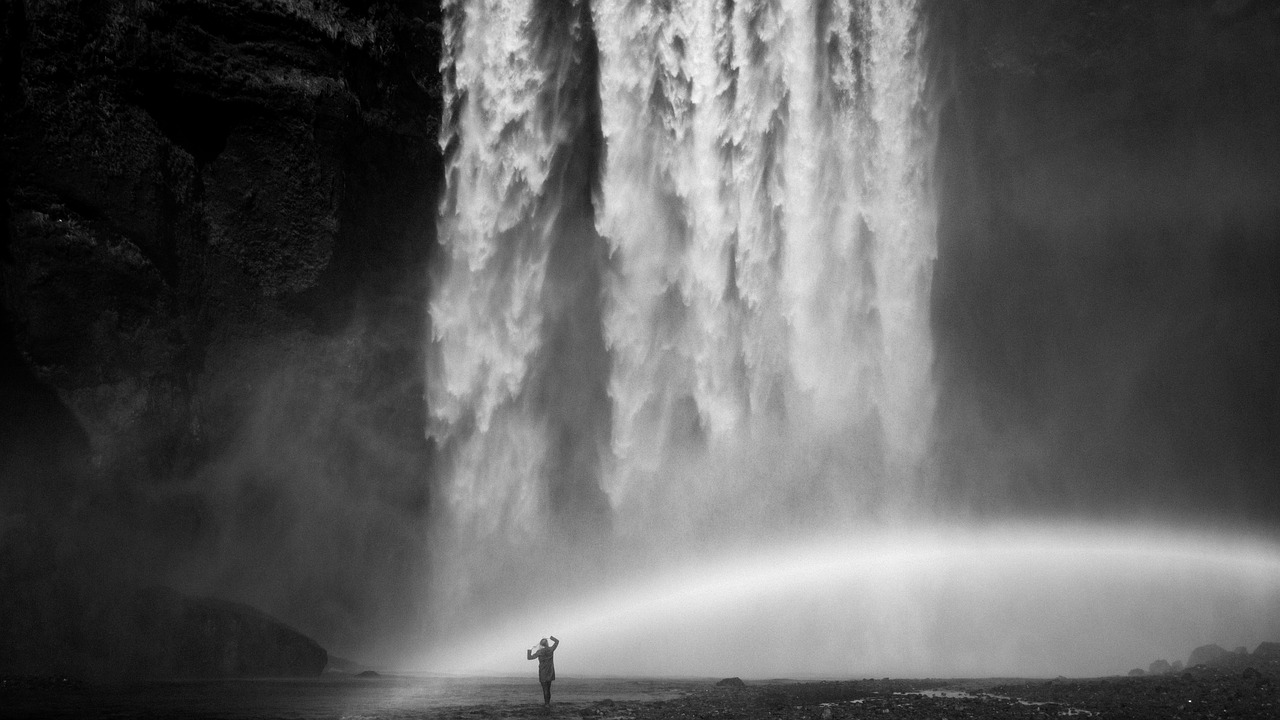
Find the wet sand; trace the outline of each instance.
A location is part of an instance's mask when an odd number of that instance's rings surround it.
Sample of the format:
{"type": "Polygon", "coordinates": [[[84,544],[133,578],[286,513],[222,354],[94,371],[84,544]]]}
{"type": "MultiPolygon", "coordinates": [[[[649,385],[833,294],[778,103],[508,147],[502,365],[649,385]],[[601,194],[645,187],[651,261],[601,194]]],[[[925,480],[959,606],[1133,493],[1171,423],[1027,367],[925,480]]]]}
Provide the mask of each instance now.
{"type": "Polygon", "coordinates": [[[134,717],[248,720],[319,718],[337,720],[392,720],[406,718],[439,718],[443,720],[495,720],[544,717],[580,720],[721,719],[838,720],[842,718],[926,718],[942,720],[1067,717],[1118,718],[1232,718],[1270,720],[1280,717],[1280,682],[1273,675],[1249,676],[1213,669],[1199,669],[1177,675],[1045,680],[904,680],[882,679],[812,682],[775,681],[751,682],[740,688],[719,687],[711,680],[558,679],[551,708],[543,708],[537,684],[527,679],[462,679],[391,677],[364,679],[333,676],[309,680],[189,681],[108,686],[52,682],[0,683],[0,718],[124,718],[134,717]]]}

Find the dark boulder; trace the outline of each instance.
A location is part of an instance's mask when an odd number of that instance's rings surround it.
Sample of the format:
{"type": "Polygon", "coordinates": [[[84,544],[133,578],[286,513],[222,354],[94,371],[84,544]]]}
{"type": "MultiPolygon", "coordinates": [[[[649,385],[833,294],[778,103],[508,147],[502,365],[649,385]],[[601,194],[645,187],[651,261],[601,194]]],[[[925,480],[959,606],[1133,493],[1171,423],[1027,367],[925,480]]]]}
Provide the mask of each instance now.
{"type": "Polygon", "coordinates": [[[312,639],[253,607],[214,598],[195,598],[165,587],[131,588],[101,577],[86,580],[53,576],[38,578],[16,578],[0,595],[0,614],[6,622],[0,625],[0,674],[64,675],[99,682],[122,680],[187,678],[280,678],[319,675],[328,661],[328,653],[312,639]]]}
{"type": "Polygon", "coordinates": [[[1138,677],[1146,675],[1146,671],[1140,668],[1132,668],[1127,674],[1132,677],[1138,677]]]}
{"type": "Polygon", "coordinates": [[[312,639],[272,617],[246,605],[213,598],[195,598],[165,587],[131,588],[83,566],[68,574],[77,576],[12,577],[0,601],[0,675],[15,674],[58,675],[97,681],[186,678],[258,677],[318,676],[327,663],[327,652],[312,639]]]}
{"type": "Polygon", "coordinates": [[[1280,661],[1280,642],[1263,641],[1254,650],[1252,654],[1254,658],[1280,661]]]}
{"type": "Polygon", "coordinates": [[[1187,667],[1193,667],[1199,665],[1210,665],[1214,664],[1225,657],[1228,653],[1225,649],[1216,644],[1208,644],[1196,648],[1192,652],[1187,663],[1187,667]]]}
{"type": "Polygon", "coordinates": [[[132,627],[123,635],[133,646],[124,648],[131,659],[128,676],[153,678],[210,677],[295,677],[320,675],[327,662],[327,653],[315,641],[275,619],[246,605],[210,598],[191,598],[167,588],[151,588],[135,593],[132,609],[132,627]]]}
{"type": "Polygon", "coordinates": [[[1165,659],[1161,659],[1149,664],[1148,673],[1152,675],[1160,675],[1168,673],[1172,670],[1171,666],[1165,659]]]}
{"type": "Polygon", "coordinates": [[[741,678],[735,676],[735,677],[724,678],[716,683],[716,686],[721,687],[736,688],[743,688],[746,686],[744,682],[741,678]]]}

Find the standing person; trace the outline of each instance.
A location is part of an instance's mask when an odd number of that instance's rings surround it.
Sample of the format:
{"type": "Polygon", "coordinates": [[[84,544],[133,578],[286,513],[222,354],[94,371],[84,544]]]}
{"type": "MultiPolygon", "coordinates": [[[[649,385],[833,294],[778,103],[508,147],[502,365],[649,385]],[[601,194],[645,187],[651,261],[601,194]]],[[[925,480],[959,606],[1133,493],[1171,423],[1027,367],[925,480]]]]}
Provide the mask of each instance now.
{"type": "Polygon", "coordinates": [[[551,645],[548,644],[548,637],[540,640],[536,650],[532,649],[527,650],[527,660],[539,659],[539,664],[538,674],[544,697],[544,705],[549,706],[551,695],[551,683],[555,678],[555,673],[553,655],[560,641],[554,636],[550,636],[551,645]]]}

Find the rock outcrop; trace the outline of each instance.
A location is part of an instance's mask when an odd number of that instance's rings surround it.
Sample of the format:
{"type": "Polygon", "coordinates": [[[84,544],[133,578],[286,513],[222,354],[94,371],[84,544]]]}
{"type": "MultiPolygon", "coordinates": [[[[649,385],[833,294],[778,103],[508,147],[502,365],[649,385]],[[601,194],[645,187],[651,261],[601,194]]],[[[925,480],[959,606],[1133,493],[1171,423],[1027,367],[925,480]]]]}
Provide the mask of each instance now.
{"type": "Polygon", "coordinates": [[[1253,651],[1252,656],[1256,658],[1271,661],[1280,662],[1280,642],[1265,641],[1260,643],[1253,651]]]}
{"type": "Polygon", "coordinates": [[[1194,667],[1198,665],[1210,665],[1218,663],[1229,655],[1228,651],[1216,644],[1208,644],[1195,648],[1192,652],[1187,662],[1187,667],[1194,667]]]}
{"type": "MultiPolygon", "coordinates": [[[[1216,644],[1209,644],[1198,647],[1193,650],[1186,664],[1187,676],[1192,677],[1199,673],[1220,673],[1224,671],[1231,673],[1245,673],[1245,677],[1253,677],[1259,673],[1266,677],[1273,677],[1280,673],[1280,643],[1270,642],[1261,642],[1251,654],[1245,646],[1238,646],[1235,651],[1228,651],[1216,644]]],[[[1158,660],[1150,665],[1149,674],[1156,675],[1178,673],[1185,669],[1181,660],[1170,664],[1163,660],[1158,660]]]]}
{"type": "Polygon", "coordinates": [[[277,620],[245,605],[218,600],[189,598],[166,588],[150,588],[134,593],[127,624],[118,630],[118,636],[128,643],[125,664],[128,676],[156,678],[201,677],[282,677],[319,675],[327,663],[327,654],[316,642],[277,620]]]}
{"type": "Polygon", "coordinates": [[[164,587],[130,589],[104,577],[104,583],[88,589],[75,580],[63,578],[49,582],[20,584],[0,599],[0,610],[7,620],[0,628],[0,675],[37,675],[66,676],[103,681],[146,679],[315,676],[323,672],[328,653],[312,639],[276,619],[243,604],[211,598],[194,598],[164,587]]]}

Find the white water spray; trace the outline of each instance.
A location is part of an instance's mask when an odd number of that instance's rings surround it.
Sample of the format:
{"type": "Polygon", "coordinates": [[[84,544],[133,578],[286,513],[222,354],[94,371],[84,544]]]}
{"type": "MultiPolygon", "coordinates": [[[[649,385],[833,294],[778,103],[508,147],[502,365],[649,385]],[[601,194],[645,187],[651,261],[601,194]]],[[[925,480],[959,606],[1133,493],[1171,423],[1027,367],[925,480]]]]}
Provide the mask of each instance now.
{"type": "MultiPolygon", "coordinates": [[[[924,108],[919,25],[914,1],[635,3],[605,0],[592,8],[600,69],[601,129],[606,155],[595,222],[609,255],[599,317],[609,355],[610,446],[595,480],[608,496],[617,533],[685,532],[695,525],[786,525],[799,517],[865,518],[890,502],[905,503],[925,471],[932,401],[927,301],[934,251],[934,222],[927,181],[932,142],[924,108]],[[708,503],[731,495],[745,502],[708,503]],[[777,519],[779,502],[793,509],[777,519]]],[[[455,9],[447,39],[452,75],[447,144],[458,142],[441,229],[451,262],[431,305],[439,362],[432,367],[429,403],[437,437],[451,442],[453,462],[443,491],[457,519],[479,534],[535,534],[548,522],[547,486],[537,470],[556,449],[526,399],[539,391],[530,366],[550,358],[544,332],[551,309],[545,298],[556,203],[582,201],[567,186],[590,178],[547,178],[553,156],[582,140],[581,116],[540,109],[556,61],[534,45],[539,4],[476,2],[455,9]]]]}
{"type": "Polygon", "coordinates": [[[536,423],[512,402],[522,394],[539,341],[544,312],[541,299],[550,242],[536,204],[546,179],[553,145],[546,132],[534,122],[539,91],[547,79],[528,51],[527,32],[530,3],[499,1],[470,3],[465,21],[459,12],[445,34],[453,81],[447,91],[446,147],[462,138],[449,169],[447,202],[441,217],[441,233],[448,251],[448,272],[433,294],[430,315],[439,354],[437,366],[429,368],[428,402],[435,435],[442,437],[465,430],[469,439],[458,447],[457,471],[445,477],[442,492],[460,524],[483,536],[503,530],[532,530],[540,510],[535,488],[524,476],[543,450],[536,423]]]}
{"type": "Polygon", "coordinates": [[[552,631],[590,660],[578,673],[896,673],[1067,672],[1098,663],[1143,661],[1156,648],[1163,627],[1184,623],[1175,641],[1218,641],[1233,628],[1277,626],[1264,607],[1277,588],[1274,547],[1246,558],[1225,545],[1206,560],[1183,543],[1112,534],[1090,542],[1091,529],[953,534],[923,532],[913,505],[932,488],[929,449],[934,396],[928,310],[936,234],[930,172],[934,137],[921,54],[923,30],[915,0],[559,1],[474,0],[446,4],[448,194],[440,219],[445,258],[432,297],[428,404],[441,459],[432,606],[451,633],[422,662],[449,671],[510,669],[503,656],[552,631]],[[651,667],[622,651],[662,635],[664,665],[651,667]],[[1080,623],[1080,635],[1062,634],[1039,608],[1057,608],[1080,623]],[[756,637],[768,637],[772,665],[750,654],[756,637]]]}
{"type": "Polygon", "coordinates": [[[710,557],[667,572],[642,572],[624,582],[556,597],[554,602],[505,617],[431,650],[422,660],[425,665],[457,673],[516,674],[526,670],[511,638],[538,637],[551,628],[565,643],[558,664],[565,675],[801,677],[1041,677],[1119,674],[1157,659],[1181,660],[1202,644],[1253,645],[1280,627],[1280,545],[1158,528],[1088,526],[995,527],[980,531],[937,528],[803,541],[751,552],[710,557]]]}
{"type": "Polygon", "coordinates": [[[932,408],[928,298],[936,237],[927,177],[932,141],[924,107],[919,26],[914,2],[807,3],[762,0],[743,4],[601,2],[599,15],[604,133],[608,154],[598,225],[615,257],[604,320],[612,355],[613,447],[616,463],[604,479],[624,532],[726,522],[715,514],[726,496],[753,500],[732,505],[731,523],[769,526],[779,505],[791,508],[783,523],[820,515],[864,519],[887,501],[905,505],[924,471],[932,408]]]}

